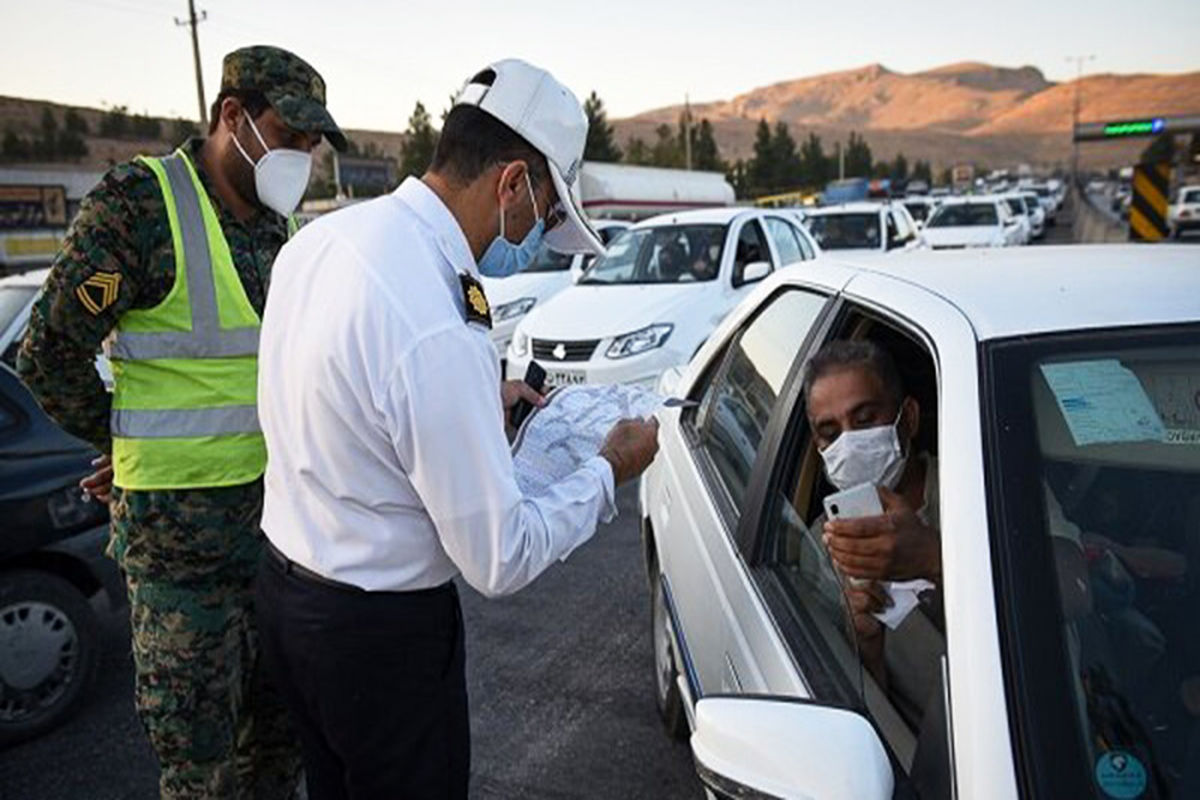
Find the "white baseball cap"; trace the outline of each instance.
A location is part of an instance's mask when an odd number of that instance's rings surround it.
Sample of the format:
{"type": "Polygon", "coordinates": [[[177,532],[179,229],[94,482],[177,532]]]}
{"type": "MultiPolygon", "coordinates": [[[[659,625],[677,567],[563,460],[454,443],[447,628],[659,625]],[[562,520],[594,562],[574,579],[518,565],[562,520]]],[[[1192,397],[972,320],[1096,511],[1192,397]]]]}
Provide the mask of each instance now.
{"type": "Polygon", "coordinates": [[[544,241],[553,249],[564,253],[587,252],[603,254],[604,246],[583,212],[579,191],[579,173],[586,141],[588,126],[587,118],[575,95],[548,72],[518,59],[506,59],[494,63],[466,84],[456,99],[455,105],[473,105],[495,117],[526,140],[545,156],[551,177],[566,217],[564,222],[545,234],[544,241]],[[490,83],[479,81],[490,71],[495,74],[490,83]]]}

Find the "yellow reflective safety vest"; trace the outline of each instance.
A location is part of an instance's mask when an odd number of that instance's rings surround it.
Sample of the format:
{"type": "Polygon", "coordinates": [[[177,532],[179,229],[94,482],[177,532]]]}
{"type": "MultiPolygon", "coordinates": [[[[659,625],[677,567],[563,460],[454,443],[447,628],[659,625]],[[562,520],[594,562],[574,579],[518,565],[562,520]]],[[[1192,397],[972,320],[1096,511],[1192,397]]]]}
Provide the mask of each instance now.
{"type": "Polygon", "coordinates": [[[188,156],[182,149],[164,158],[138,157],[157,177],[164,197],[175,257],[175,280],[166,298],[155,308],[130,310],[121,316],[108,347],[114,378],[111,425],[115,485],[130,490],[205,488],[239,485],[258,479],[265,471],[266,451],[256,407],[258,341],[261,321],[244,291],[216,213],[188,156]]]}

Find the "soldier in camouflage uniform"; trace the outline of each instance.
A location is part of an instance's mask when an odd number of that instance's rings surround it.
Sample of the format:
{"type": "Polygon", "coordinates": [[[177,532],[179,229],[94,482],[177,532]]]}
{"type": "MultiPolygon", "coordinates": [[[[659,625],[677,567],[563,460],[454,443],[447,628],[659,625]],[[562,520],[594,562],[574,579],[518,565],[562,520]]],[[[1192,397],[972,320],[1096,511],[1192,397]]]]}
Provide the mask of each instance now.
{"type": "MultiPolygon", "coordinates": [[[[152,490],[122,488],[120,460],[114,481],[104,458],[103,468],[85,484],[101,500],[111,492],[112,529],[109,552],[124,570],[131,607],[137,710],[162,767],[160,786],[162,797],[290,797],[297,785],[300,767],[298,746],[284,712],[260,669],[253,609],[253,580],[263,541],[259,526],[262,503],[262,477],[238,485],[152,490]]],[[[163,187],[144,161],[116,165],[84,200],[33,311],[29,331],[18,356],[18,371],[47,412],[69,431],[109,454],[114,443],[109,419],[113,401],[93,367],[94,354],[126,314],[164,304],[176,281],[176,257],[163,187]]],[[[263,205],[252,160],[261,160],[268,147],[310,152],[323,135],[340,150],[346,140],[325,108],[324,82],[311,66],[293,54],[271,47],[250,47],[228,54],[208,136],[182,145],[216,215],[246,299],[261,319],[273,260],[287,237],[287,220],[263,205]]]]}

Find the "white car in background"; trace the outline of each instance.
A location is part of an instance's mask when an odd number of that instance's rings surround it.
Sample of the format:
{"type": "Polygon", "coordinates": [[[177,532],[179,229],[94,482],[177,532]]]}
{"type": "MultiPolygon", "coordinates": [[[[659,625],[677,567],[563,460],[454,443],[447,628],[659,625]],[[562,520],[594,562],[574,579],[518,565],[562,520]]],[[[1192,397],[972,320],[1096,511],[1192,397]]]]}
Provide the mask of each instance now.
{"type": "Polygon", "coordinates": [[[949,198],[932,214],[923,231],[923,236],[933,250],[968,248],[1013,246],[1021,243],[1022,229],[1019,221],[1010,211],[1007,204],[996,196],[983,195],[949,198]]]}
{"type": "Polygon", "coordinates": [[[922,246],[922,240],[912,216],[903,204],[865,201],[826,206],[805,211],[805,224],[823,251],[840,255],[879,255],[902,250],[911,250],[922,246]]]}
{"type": "Polygon", "coordinates": [[[1169,207],[1168,216],[1172,236],[1177,238],[1188,232],[1200,230],[1200,185],[1185,185],[1180,188],[1177,202],[1169,207]]]}
{"type": "Polygon", "coordinates": [[[669,733],[689,738],[699,775],[715,797],[819,798],[826,800],[1200,797],[1200,760],[1196,756],[1198,670],[1194,637],[1200,609],[1196,539],[1200,516],[1200,412],[1192,401],[1200,385],[1200,275],[1192,248],[1180,245],[1074,246],[919,254],[849,266],[828,258],[771,277],[728,317],[688,366],[665,374],[659,390],[699,404],[660,411],[659,454],[639,483],[639,504],[649,581],[657,703],[669,733]],[[927,504],[937,506],[939,568],[932,588],[874,650],[862,647],[818,523],[829,487],[807,418],[803,383],[806,361],[833,339],[869,339],[892,354],[905,392],[920,403],[919,428],[912,450],[939,478],[926,485],[927,504]]]}
{"type": "MultiPolygon", "coordinates": [[[[482,282],[491,308],[492,320],[491,338],[500,356],[504,356],[518,322],[536,305],[544,302],[576,281],[591,262],[592,257],[584,254],[560,254],[543,245],[527,268],[516,274],[503,278],[483,277],[482,282]]],[[[613,220],[592,220],[592,225],[606,245],[619,233],[632,225],[628,222],[613,220]]]]}
{"type": "MultiPolygon", "coordinates": [[[[50,268],[43,268],[0,278],[0,360],[15,369],[16,355],[29,324],[33,306],[49,273],[50,268]]],[[[105,386],[111,390],[113,383],[111,364],[102,351],[95,356],[94,366],[105,386]]]]}
{"type": "Polygon", "coordinates": [[[1019,193],[1002,193],[999,199],[1007,205],[1009,211],[1018,222],[1019,232],[1018,244],[1025,245],[1029,244],[1035,237],[1033,219],[1023,195],[1019,193]]]}
{"type": "Polygon", "coordinates": [[[1031,192],[1022,190],[1018,192],[1025,201],[1025,205],[1029,212],[1032,225],[1034,238],[1039,239],[1044,236],[1046,224],[1046,214],[1037,195],[1031,192]]]}
{"type": "Polygon", "coordinates": [[[638,223],[615,238],[604,255],[596,259],[578,282],[536,307],[519,323],[507,351],[507,378],[521,378],[531,360],[537,360],[548,373],[548,384],[601,383],[637,383],[651,388],[666,369],[686,363],[725,316],[759,282],[781,267],[813,259],[819,251],[796,217],[787,210],[721,208],[662,215],[638,223]]]}
{"type": "Polygon", "coordinates": [[[1046,223],[1050,226],[1056,225],[1057,215],[1061,201],[1058,195],[1046,183],[1031,183],[1020,188],[1026,191],[1036,194],[1046,214],[1046,223]]]}

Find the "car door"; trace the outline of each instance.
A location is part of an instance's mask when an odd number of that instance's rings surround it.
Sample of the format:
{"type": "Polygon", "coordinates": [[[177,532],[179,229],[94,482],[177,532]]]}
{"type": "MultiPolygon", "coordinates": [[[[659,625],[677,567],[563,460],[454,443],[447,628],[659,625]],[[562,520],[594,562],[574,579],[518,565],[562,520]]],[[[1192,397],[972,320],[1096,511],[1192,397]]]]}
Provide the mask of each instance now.
{"type": "Polygon", "coordinates": [[[690,688],[694,700],[707,693],[748,691],[790,680],[781,657],[764,666],[742,659],[740,669],[729,654],[768,650],[773,633],[761,614],[736,538],[748,501],[748,490],[758,463],[758,454],[782,388],[807,339],[819,326],[830,303],[828,293],[788,286],[775,293],[729,338],[728,343],[709,363],[689,394],[700,406],[679,412],[678,435],[665,436],[652,494],[655,499],[650,515],[665,587],[676,613],[676,631],[687,662],[680,671],[694,684],[690,688]]]}

